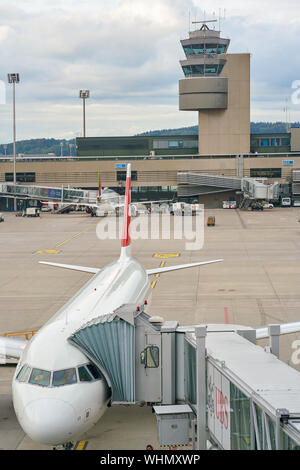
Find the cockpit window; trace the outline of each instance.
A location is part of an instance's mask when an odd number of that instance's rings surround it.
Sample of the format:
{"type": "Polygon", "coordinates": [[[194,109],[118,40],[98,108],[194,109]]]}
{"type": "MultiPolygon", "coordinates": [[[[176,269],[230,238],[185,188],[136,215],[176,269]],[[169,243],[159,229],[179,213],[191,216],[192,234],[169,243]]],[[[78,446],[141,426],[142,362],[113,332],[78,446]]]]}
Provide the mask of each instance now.
{"type": "Polygon", "coordinates": [[[78,370],[79,378],[80,382],[88,382],[93,380],[93,378],[90,374],[86,368],[87,367],[82,366],[78,368],[78,370]]]}
{"type": "Polygon", "coordinates": [[[21,369],[19,372],[17,376],[17,380],[21,382],[27,382],[30,375],[31,369],[26,363],[21,369]]]}
{"type": "Polygon", "coordinates": [[[87,367],[90,372],[94,378],[95,379],[101,379],[101,375],[100,372],[96,366],[92,364],[87,364],[87,367]]]}
{"type": "Polygon", "coordinates": [[[47,387],[50,385],[51,372],[39,369],[32,369],[32,372],[30,376],[29,383],[38,385],[42,386],[47,387]]]}
{"type": "Polygon", "coordinates": [[[52,385],[58,387],[56,386],[61,386],[69,384],[72,384],[77,382],[76,370],[75,368],[71,368],[71,369],[56,371],[53,374],[53,378],[52,385]]]}

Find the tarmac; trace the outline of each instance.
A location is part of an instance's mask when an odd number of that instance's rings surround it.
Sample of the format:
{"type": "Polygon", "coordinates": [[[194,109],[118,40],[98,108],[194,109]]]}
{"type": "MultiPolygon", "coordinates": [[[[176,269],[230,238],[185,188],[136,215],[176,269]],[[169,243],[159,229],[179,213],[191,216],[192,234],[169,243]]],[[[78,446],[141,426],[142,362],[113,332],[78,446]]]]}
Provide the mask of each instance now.
{"type": "MultiPolygon", "coordinates": [[[[212,323],[227,323],[254,326],[295,321],[300,321],[300,210],[296,208],[275,208],[261,212],[245,212],[237,210],[214,209],[205,211],[205,222],[208,216],[215,216],[216,226],[205,227],[203,249],[194,251],[186,250],[186,240],[137,240],[132,243],[133,254],[146,268],[157,267],[164,261],[165,266],[223,258],[224,262],[191,269],[168,273],[153,279],[147,312],[151,315],[160,315],[166,320],[177,320],[181,324],[212,323]]],[[[64,215],[42,214],[41,218],[22,218],[4,212],[5,221],[0,224],[0,335],[9,332],[21,332],[37,330],[89,280],[90,274],[59,269],[39,264],[38,260],[87,266],[103,267],[119,256],[120,240],[98,240],[95,229],[100,220],[83,213],[72,213],[64,215]]],[[[158,449],[156,418],[149,406],[119,406],[110,407],[96,426],[82,438],[85,444],[77,448],[105,450],[124,449],[145,449],[148,443],[158,449]]],[[[23,432],[18,424],[13,410],[11,398],[11,381],[14,371],[14,366],[0,366],[0,449],[50,449],[32,442],[23,432]]],[[[280,359],[299,369],[292,361],[293,342],[300,339],[300,334],[280,337],[280,359]]]]}

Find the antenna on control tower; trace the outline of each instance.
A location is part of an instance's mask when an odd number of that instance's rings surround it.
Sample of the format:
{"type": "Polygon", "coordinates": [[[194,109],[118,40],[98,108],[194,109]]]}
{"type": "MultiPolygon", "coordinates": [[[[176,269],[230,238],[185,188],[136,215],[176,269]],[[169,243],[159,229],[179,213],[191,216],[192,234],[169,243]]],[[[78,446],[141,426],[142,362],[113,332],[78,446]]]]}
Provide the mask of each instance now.
{"type": "Polygon", "coordinates": [[[222,9],[220,8],[219,8],[219,31],[221,31],[221,20],[225,20],[226,19],[225,14],[226,16],[226,10],[225,8],[222,13],[222,9]]]}

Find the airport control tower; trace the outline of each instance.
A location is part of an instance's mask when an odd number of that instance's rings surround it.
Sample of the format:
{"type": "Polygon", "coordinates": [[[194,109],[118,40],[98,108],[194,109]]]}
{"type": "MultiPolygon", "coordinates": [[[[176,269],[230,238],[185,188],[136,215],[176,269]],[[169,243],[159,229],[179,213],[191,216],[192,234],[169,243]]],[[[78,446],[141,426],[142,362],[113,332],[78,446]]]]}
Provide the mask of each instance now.
{"type": "Polygon", "coordinates": [[[209,28],[208,24],[212,23],[218,20],[196,22],[201,24],[200,29],[190,32],[188,39],[180,40],[186,56],[185,60],[180,61],[185,77],[179,81],[179,109],[183,111],[198,111],[199,147],[199,154],[244,154],[250,152],[250,53],[234,54],[227,54],[230,39],[221,38],[220,32],[209,28]]]}

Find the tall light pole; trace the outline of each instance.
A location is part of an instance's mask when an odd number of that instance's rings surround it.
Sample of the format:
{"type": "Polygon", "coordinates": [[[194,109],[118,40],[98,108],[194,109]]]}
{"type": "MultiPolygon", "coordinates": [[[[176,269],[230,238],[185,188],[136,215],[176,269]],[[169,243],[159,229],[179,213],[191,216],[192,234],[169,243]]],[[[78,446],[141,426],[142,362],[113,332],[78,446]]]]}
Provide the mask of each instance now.
{"type": "Polygon", "coordinates": [[[85,102],[90,96],[90,91],[88,90],[80,90],[79,95],[80,98],[83,99],[83,137],[86,137],[86,119],[85,112],[86,106],[85,102]]]}
{"type": "MultiPolygon", "coordinates": [[[[15,85],[19,83],[20,82],[19,75],[18,73],[12,73],[8,74],[8,83],[13,85],[13,157],[14,155],[13,162],[14,160],[13,180],[14,184],[16,184],[16,116],[15,95],[15,85]]],[[[14,211],[16,211],[16,197],[14,197],[14,211]]]]}

